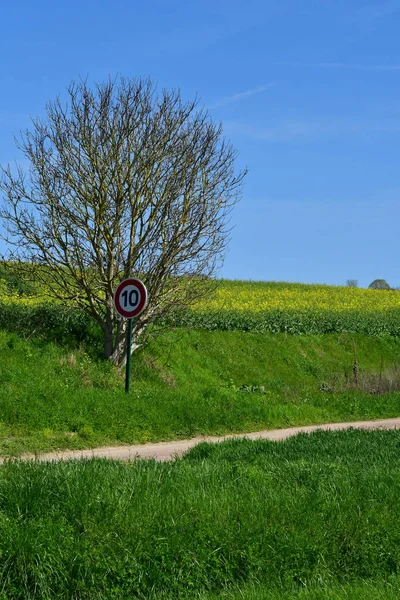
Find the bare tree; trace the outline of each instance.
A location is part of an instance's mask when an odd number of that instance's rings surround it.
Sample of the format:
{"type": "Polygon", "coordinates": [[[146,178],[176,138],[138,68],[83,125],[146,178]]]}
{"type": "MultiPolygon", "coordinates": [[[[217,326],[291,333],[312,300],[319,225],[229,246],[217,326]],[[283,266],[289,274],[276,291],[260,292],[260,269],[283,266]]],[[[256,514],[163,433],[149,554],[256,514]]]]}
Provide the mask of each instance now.
{"type": "Polygon", "coordinates": [[[121,279],[135,276],[140,277],[148,287],[149,300],[147,308],[134,322],[132,352],[140,345],[140,337],[153,320],[176,306],[186,306],[206,293],[211,278],[221,264],[228,239],[227,216],[241,194],[244,172],[235,173],[236,150],[223,138],[221,125],[214,124],[208,113],[198,108],[198,101],[184,102],[178,91],[158,93],[150,80],[122,79],[89,87],[86,81],[73,82],[68,89],[68,102],[65,106],[59,98],[48,104],[46,118],[32,120],[33,127],[22,134],[17,144],[30,165],[29,175],[19,167],[2,169],[0,187],[4,194],[4,203],[0,213],[10,250],[9,257],[27,275],[44,282],[49,295],[83,309],[98,322],[104,334],[104,354],[118,365],[126,361],[125,320],[116,315],[113,305],[113,292],[121,279]]]}

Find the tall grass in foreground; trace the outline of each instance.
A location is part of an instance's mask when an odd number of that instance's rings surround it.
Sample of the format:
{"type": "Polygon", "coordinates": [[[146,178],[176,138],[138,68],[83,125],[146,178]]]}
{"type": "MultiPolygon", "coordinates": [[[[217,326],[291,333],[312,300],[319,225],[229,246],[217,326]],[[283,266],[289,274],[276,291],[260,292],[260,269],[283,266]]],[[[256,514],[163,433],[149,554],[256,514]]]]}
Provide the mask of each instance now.
{"type": "Polygon", "coordinates": [[[400,577],[395,575],[382,580],[376,579],[369,581],[358,581],[350,583],[340,584],[333,584],[328,587],[317,583],[301,587],[295,586],[289,590],[276,590],[272,591],[261,584],[254,584],[236,587],[216,594],[210,593],[206,593],[196,596],[196,600],[397,600],[400,596],[400,577]]]}
{"type": "Polygon", "coordinates": [[[400,431],[349,431],[345,432],[319,432],[290,439],[283,443],[232,441],[213,446],[201,443],[184,458],[170,463],[140,462],[125,464],[97,460],[54,464],[10,463],[0,468],[0,598],[16,600],[79,599],[177,598],[217,597],[228,590],[246,590],[244,598],[306,597],[305,590],[310,589],[321,593],[312,597],[331,597],[329,590],[364,589],[390,580],[394,586],[400,566],[400,431]]]}

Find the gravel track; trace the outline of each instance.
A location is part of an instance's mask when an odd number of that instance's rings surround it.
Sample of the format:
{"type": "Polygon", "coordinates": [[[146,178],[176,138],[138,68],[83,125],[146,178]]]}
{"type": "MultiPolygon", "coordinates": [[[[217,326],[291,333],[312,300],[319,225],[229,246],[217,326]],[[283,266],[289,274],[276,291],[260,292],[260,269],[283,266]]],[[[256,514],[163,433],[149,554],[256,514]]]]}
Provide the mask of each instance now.
{"type": "MultiPolygon", "coordinates": [[[[400,428],[400,418],[390,418],[392,419],[327,424],[311,426],[296,427],[284,429],[268,430],[251,433],[235,434],[218,437],[197,437],[187,440],[154,443],[126,446],[113,446],[82,450],[59,451],[41,454],[23,454],[16,460],[35,460],[43,462],[66,460],[89,459],[95,457],[113,460],[129,461],[137,459],[155,459],[159,461],[166,461],[181,456],[191,448],[201,442],[217,443],[229,439],[247,438],[252,440],[263,439],[279,441],[301,433],[308,433],[318,430],[343,430],[352,428],[357,429],[395,429],[400,428]]],[[[0,464],[10,460],[17,459],[6,457],[0,457],[0,464]]]]}

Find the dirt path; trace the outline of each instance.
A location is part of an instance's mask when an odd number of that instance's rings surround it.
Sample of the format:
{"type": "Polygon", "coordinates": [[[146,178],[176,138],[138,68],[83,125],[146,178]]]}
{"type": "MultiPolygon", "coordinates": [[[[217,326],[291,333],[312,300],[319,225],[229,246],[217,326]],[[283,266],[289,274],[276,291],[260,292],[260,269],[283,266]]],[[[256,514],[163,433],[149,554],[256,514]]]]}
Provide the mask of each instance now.
{"type": "MultiPolygon", "coordinates": [[[[45,462],[61,460],[84,459],[95,457],[126,461],[138,458],[153,458],[160,461],[165,461],[181,455],[200,442],[211,442],[215,443],[230,439],[245,438],[254,440],[259,439],[266,439],[276,441],[282,440],[302,432],[307,433],[317,430],[342,430],[351,428],[364,429],[395,429],[400,428],[400,417],[382,420],[327,424],[323,425],[296,427],[285,429],[269,430],[251,433],[226,435],[221,437],[198,437],[186,440],[127,446],[104,447],[87,450],[64,451],[54,452],[39,455],[27,454],[21,456],[20,460],[30,460],[34,459],[45,462]]],[[[0,457],[0,464],[10,459],[0,457]]]]}

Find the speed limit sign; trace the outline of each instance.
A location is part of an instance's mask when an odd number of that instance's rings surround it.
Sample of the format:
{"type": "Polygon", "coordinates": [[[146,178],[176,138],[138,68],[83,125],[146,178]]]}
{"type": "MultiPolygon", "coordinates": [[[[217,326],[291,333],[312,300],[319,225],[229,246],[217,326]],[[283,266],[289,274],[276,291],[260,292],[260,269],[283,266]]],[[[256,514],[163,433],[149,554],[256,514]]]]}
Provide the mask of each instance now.
{"type": "Polygon", "coordinates": [[[139,315],[145,309],[147,301],[147,291],[145,285],[139,279],[126,279],[119,284],[114,294],[114,302],[115,308],[119,315],[125,318],[130,319],[139,315]]]}
{"type": "Polygon", "coordinates": [[[114,303],[117,313],[128,320],[126,347],[126,365],[125,388],[125,392],[129,392],[130,386],[130,363],[132,348],[132,339],[133,323],[132,319],[142,313],[146,306],[147,300],[147,290],[143,282],[137,279],[129,278],[120,283],[114,293],[114,303]]]}

